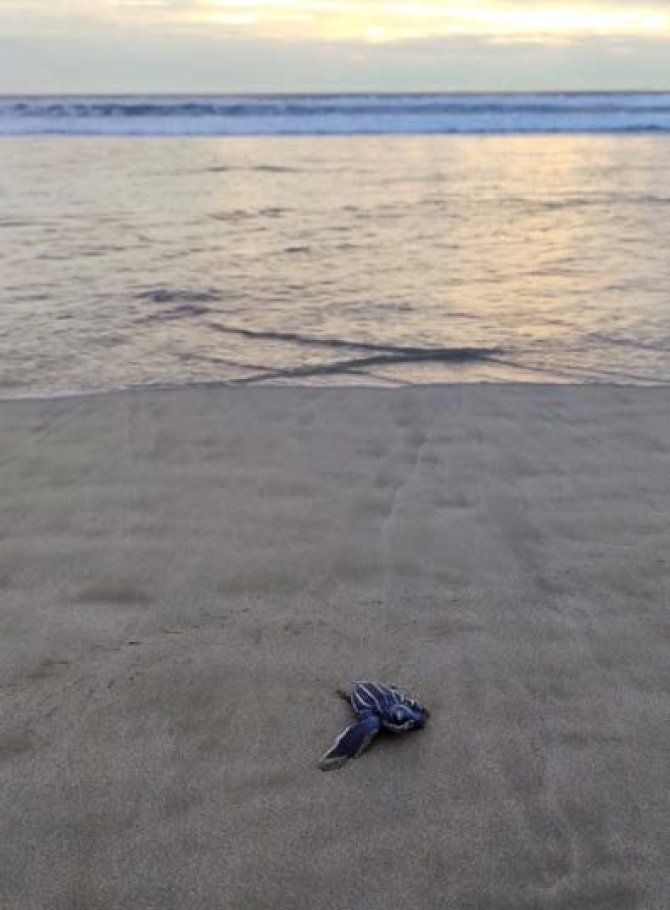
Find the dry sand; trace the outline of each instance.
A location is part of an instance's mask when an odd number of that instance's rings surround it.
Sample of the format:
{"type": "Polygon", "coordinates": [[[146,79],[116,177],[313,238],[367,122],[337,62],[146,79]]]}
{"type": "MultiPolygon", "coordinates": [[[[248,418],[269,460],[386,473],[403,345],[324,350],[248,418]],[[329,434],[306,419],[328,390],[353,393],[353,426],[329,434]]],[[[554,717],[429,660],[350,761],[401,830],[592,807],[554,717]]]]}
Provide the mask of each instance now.
{"type": "Polygon", "coordinates": [[[5,910],[214,910],[218,908],[450,908],[464,910],[664,910],[670,906],[670,607],[670,392],[658,388],[454,387],[406,390],[276,389],[151,392],[0,404],[2,517],[0,544],[0,906],[5,910]],[[425,732],[378,741],[362,758],[326,775],[315,762],[349,717],[334,690],[361,675],[405,685],[433,711],[425,732]]]}

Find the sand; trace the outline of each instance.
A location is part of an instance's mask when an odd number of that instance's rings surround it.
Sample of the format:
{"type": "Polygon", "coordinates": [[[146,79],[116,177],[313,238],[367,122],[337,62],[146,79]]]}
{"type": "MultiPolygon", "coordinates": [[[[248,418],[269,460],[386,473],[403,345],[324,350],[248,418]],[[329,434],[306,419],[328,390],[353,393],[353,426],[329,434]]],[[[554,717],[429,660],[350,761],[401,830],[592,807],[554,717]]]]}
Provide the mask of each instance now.
{"type": "Polygon", "coordinates": [[[465,910],[666,910],[670,904],[670,609],[670,392],[608,387],[454,386],[422,389],[195,389],[0,403],[2,522],[0,536],[0,906],[5,910],[212,910],[216,908],[451,908],[465,910]],[[361,759],[325,774],[315,764],[350,716],[334,690],[361,675],[405,685],[433,711],[426,731],[379,740],[361,759]]]}

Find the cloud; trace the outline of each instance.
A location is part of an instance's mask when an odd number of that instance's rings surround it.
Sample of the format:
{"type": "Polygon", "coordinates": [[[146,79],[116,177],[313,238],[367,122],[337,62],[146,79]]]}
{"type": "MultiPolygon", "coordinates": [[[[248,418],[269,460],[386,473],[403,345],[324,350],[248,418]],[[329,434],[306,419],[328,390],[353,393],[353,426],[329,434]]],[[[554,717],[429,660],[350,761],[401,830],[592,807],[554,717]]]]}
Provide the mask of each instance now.
{"type": "Polygon", "coordinates": [[[637,4],[620,0],[583,0],[576,2],[561,0],[538,0],[522,3],[511,0],[457,0],[449,3],[442,0],[377,0],[373,3],[350,0],[201,0],[190,9],[192,19],[223,26],[237,25],[255,36],[294,37],[323,40],[399,41],[447,35],[524,36],[604,34],[648,35],[670,33],[670,19],[666,8],[654,0],[637,4]]]}
{"type": "Polygon", "coordinates": [[[667,42],[654,39],[585,38],[575,42],[545,46],[534,43],[501,44],[470,37],[424,39],[392,44],[362,46],[355,42],[334,43],[246,39],[222,40],[214,34],[149,33],[129,39],[124,31],[115,31],[81,40],[75,36],[65,36],[56,43],[46,37],[0,40],[0,85],[9,92],[155,92],[378,91],[539,90],[670,89],[667,42]]]}
{"type": "Polygon", "coordinates": [[[254,38],[268,37],[310,40],[377,40],[396,41],[450,35],[576,35],[589,34],[670,35],[670,7],[667,0],[644,0],[639,4],[626,0],[488,0],[361,0],[0,0],[0,24],[16,26],[22,20],[27,32],[42,27],[118,24],[167,28],[176,26],[229,29],[254,38]]]}
{"type": "Polygon", "coordinates": [[[0,91],[85,91],[372,90],[574,88],[670,88],[670,28],[667,3],[647,0],[636,6],[626,0],[592,0],[568,3],[563,0],[454,0],[453,4],[438,0],[250,0],[0,0],[0,91]]]}

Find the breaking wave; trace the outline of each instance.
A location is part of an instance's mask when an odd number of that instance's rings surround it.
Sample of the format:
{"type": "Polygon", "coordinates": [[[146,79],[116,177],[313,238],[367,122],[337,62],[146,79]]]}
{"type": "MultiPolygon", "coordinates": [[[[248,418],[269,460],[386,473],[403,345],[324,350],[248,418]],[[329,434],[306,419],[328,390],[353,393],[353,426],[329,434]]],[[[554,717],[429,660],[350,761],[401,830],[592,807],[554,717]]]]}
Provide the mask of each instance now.
{"type": "Polygon", "coordinates": [[[71,135],[317,135],[535,133],[670,132],[670,93],[652,93],[553,93],[523,94],[327,95],[226,96],[10,97],[0,98],[0,135],[64,134],[71,135]]]}

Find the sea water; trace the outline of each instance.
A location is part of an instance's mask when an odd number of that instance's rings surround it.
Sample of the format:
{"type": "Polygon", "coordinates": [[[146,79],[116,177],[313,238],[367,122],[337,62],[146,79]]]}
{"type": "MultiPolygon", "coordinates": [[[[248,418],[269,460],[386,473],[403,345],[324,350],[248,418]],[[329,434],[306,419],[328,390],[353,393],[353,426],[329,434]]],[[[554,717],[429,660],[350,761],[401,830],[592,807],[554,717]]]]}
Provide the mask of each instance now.
{"type": "Polygon", "coordinates": [[[646,95],[356,96],[279,98],[3,99],[0,106],[0,298],[0,396],[194,382],[337,384],[382,384],[488,381],[670,383],[670,95],[646,95]]]}

